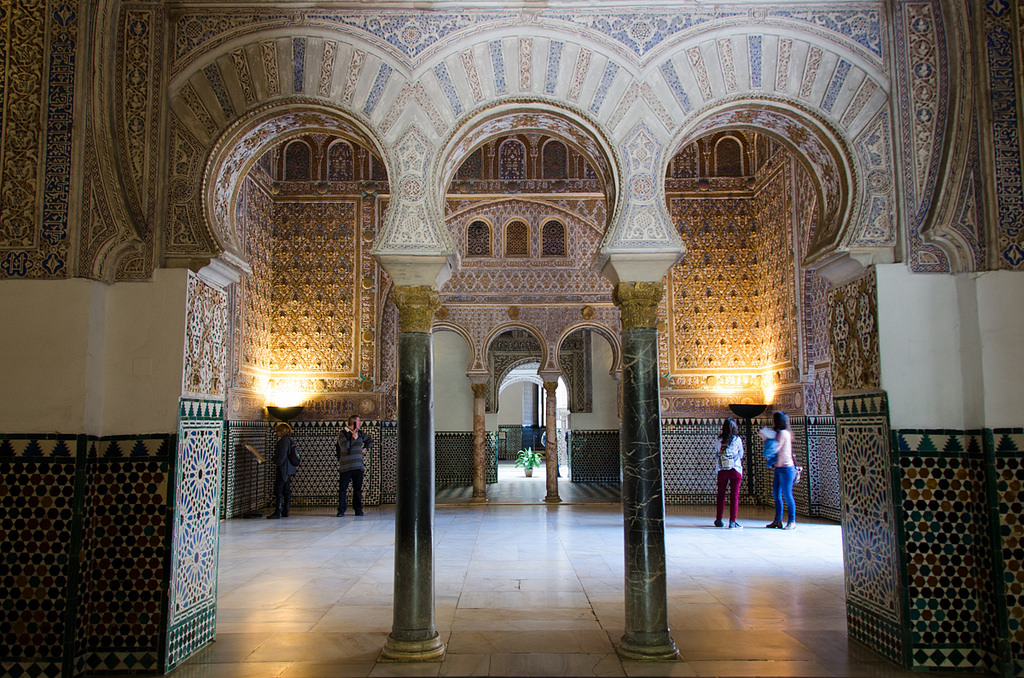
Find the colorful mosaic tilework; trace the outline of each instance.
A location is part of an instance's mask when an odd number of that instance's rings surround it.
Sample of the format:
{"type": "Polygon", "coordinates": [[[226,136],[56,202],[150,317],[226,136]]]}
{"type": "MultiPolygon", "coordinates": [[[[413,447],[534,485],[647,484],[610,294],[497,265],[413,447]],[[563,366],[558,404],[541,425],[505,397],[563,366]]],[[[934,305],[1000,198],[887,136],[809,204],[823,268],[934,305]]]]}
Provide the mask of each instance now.
{"type": "Polygon", "coordinates": [[[0,578],[0,599],[7,602],[0,610],[0,669],[3,675],[49,676],[61,674],[70,611],[78,533],[75,518],[76,481],[76,458],[85,443],[84,436],[23,437],[3,436],[0,440],[0,544],[5,577],[0,578]]]}
{"type": "Polygon", "coordinates": [[[175,479],[175,487],[168,620],[165,650],[165,670],[171,670],[212,639],[215,633],[219,506],[220,502],[220,465],[223,443],[223,403],[219,401],[184,399],[180,401],[175,479]]]}
{"type": "Polygon", "coordinates": [[[381,503],[396,503],[397,453],[397,431],[396,422],[392,421],[380,422],[378,431],[380,436],[378,449],[380,466],[382,479],[381,484],[381,503]]]}
{"type": "Polygon", "coordinates": [[[898,459],[901,540],[906,557],[908,614],[911,666],[935,669],[959,669],[982,670],[992,668],[997,619],[995,601],[991,593],[992,561],[987,526],[985,475],[980,434],[954,431],[929,431],[905,430],[893,432],[898,459]]]}
{"type": "MultiPolygon", "coordinates": [[[[664,495],[667,504],[684,504],[709,503],[715,500],[717,488],[713,451],[716,444],[716,437],[721,430],[721,420],[707,419],[664,419],[662,423],[662,454],[664,495]]],[[[741,491],[741,502],[746,499],[741,491]]]]}
{"type": "Polygon", "coordinates": [[[837,522],[841,521],[841,499],[835,417],[806,417],[806,439],[807,461],[805,468],[809,494],[808,512],[810,516],[826,518],[837,522]]]}
{"type": "Polygon", "coordinates": [[[842,521],[848,621],[850,635],[899,665],[907,666],[908,651],[904,628],[906,612],[899,594],[901,587],[901,572],[905,572],[897,546],[894,497],[894,481],[891,466],[887,397],[883,391],[859,395],[835,398],[839,466],[843,506],[842,521]]]}
{"type": "Polygon", "coordinates": [[[571,483],[605,483],[617,485],[621,483],[621,460],[620,439],[619,430],[574,430],[569,432],[569,472],[571,483]]]}
{"type": "Polygon", "coordinates": [[[0,674],[7,676],[69,676],[98,672],[160,671],[160,651],[167,612],[165,588],[170,565],[169,472],[175,435],[117,436],[100,439],[83,436],[0,436],[0,494],[4,499],[0,530],[7,576],[1,580],[0,599],[16,603],[0,615],[0,674]]]}
{"type": "Polygon", "coordinates": [[[170,539],[169,513],[171,452],[176,442],[172,434],[151,437],[119,436],[90,441],[87,450],[81,523],[81,552],[86,556],[80,560],[76,629],[75,673],[102,672],[154,671],[159,667],[161,631],[166,612],[165,584],[169,573],[170,539]]]}
{"type": "MultiPolygon", "coordinates": [[[[292,506],[337,506],[338,471],[335,444],[341,432],[343,420],[315,422],[293,422],[293,439],[300,450],[301,464],[298,472],[292,481],[292,506]]],[[[361,427],[374,441],[364,455],[365,472],[363,490],[364,505],[377,505],[381,503],[381,422],[363,421],[361,427]]],[[[274,435],[268,428],[269,441],[267,449],[272,455],[274,435]]],[[[272,492],[273,468],[267,465],[271,484],[266,487],[272,492]]],[[[349,491],[350,501],[352,490],[350,486],[349,491]]]]}
{"type": "Polygon", "coordinates": [[[498,458],[501,460],[514,460],[519,449],[523,447],[523,426],[505,426],[499,425],[498,430],[498,458]]]}
{"type": "MultiPolygon", "coordinates": [[[[435,486],[473,485],[473,432],[435,432],[435,486]]],[[[497,483],[497,458],[493,446],[485,444],[485,483],[497,483]]]]}
{"type": "Polygon", "coordinates": [[[1001,581],[1002,589],[997,589],[1000,619],[1005,621],[1010,654],[1009,661],[1013,663],[1015,676],[1024,676],[1024,523],[1021,518],[1024,514],[1024,429],[996,429],[986,433],[985,444],[986,456],[991,458],[993,472],[990,484],[991,505],[995,507],[998,523],[993,531],[998,534],[994,558],[999,563],[997,571],[1002,573],[1001,581]]]}

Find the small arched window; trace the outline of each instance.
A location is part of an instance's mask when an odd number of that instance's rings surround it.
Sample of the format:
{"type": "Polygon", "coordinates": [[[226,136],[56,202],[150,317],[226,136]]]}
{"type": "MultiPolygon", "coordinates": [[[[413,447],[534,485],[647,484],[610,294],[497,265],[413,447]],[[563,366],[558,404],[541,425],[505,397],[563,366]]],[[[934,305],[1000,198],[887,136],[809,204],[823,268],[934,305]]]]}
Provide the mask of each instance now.
{"type": "Polygon", "coordinates": [[[336,141],[329,147],[328,158],[328,179],[331,181],[351,181],[354,179],[353,172],[353,154],[351,145],[345,141],[336,141]]]}
{"type": "Polygon", "coordinates": [[[715,148],[716,162],[716,175],[726,177],[738,177],[743,175],[742,152],[742,148],[740,142],[733,137],[724,137],[718,141],[715,148]]]}
{"type": "Polygon", "coordinates": [[[310,162],[311,154],[309,146],[303,141],[293,141],[288,144],[285,151],[285,181],[310,181],[310,162]]]}
{"type": "Polygon", "coordinates": [[[543,227],[542,234],[542,256],[561,257],[566,256],[566,245],[565,228],[563,224],[553,219],[546,222],[543,227]]]}
{"type": "Polygon", "coordinates": [[[467,227],[467,255],[485,257],[491,255],[490,227],[486,222],[479,220],[475,220],[467,227]]]}
{"type": "Polygon", "coordinates": [[[565,179],[567,176],[567,150],[565,145],[558,141],[550,141],[543,146],[542,175],[542,179],[565,179]]]}
{"type": "Polygon", "coordinates": [[[529,244],[528,227],[526,223],[519,220],[511,221],[506,227],[505,232],[505,255],[508,257],[525,257],[529,256],[529,244]]]}
{"type": "Polygon", "coordinates": [[[511,139],[502,143],[499,149],[499,179],[506,180],[518,180],[525,179],[525,159],[526,155],[525,146],[517,140],[511,139]]]}

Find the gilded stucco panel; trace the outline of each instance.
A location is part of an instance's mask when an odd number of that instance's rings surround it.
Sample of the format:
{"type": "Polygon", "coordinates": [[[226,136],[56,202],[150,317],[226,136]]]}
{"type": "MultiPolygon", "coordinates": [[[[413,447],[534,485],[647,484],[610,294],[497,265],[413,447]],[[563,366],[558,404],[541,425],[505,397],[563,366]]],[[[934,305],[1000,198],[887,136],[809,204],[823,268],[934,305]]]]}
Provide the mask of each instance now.
{"type": "Polygon", "coordinates": [[[77,71],[76,49],[82,8],[73,1],[55,6],[30,0],[14,0],[6,4],[0,30],[0,97],[4,104],[0,112],[0,278],[65,278],[69,273],[69,212],[71,192],[72,137],[77,71]]]}
{"type": "Polygon", "coordinates": [[[845,285],[834,287],[829,291],[828,298],[832,376],[832,386],[835,392],[859,391],[880,388],[880,361],[877,319],[877,288],[875,271],[873,267],[862,277],[845,285]]]}

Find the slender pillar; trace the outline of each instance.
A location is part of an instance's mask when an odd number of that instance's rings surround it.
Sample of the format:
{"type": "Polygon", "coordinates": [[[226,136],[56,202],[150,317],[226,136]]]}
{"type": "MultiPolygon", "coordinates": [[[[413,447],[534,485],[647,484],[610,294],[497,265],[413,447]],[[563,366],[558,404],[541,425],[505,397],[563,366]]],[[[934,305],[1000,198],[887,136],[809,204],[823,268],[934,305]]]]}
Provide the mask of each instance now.
{"type": "Polygon", "coordinates": [[[545,404],[545,411],[546,443],[545,450],[546,472],[546,493],[545,502],[554,503],[561,502],[558,490],[558,471],[556,419],[556,411],[557,405],[556,396],[557,382],[544,380],[544,387],[546,395],[545,404]]]}
{"type": "Polygon", "coordinates": [[[473,405],[473,493],[471,503],[482,503],[487,501],[486,480],[486,447],[485,434],[486,428],[485,421],[486,403],[485,399],[487,384],[483,383],[473,383],[472,388],[474,396],[473,405]]]}
{"type": "Polygon", "coordinates": [[[621,312],[623,356],[623,405],[621,447],[623,470],[622,496],[624,517],[625,561],[625,632],[617,649],[620,657],[632,659],[677,659],[678,651],[669,633],[663,495],[656,315],[657,305],[663,294],[663,284],[648,282],[622,282],[615,287],[614,300],[621,312]]]}
{"type": "Polygon", "coordinates": [[[432,406],[432,317],[439,305],[437,290],[427,286],[400,286],[395,288],[394,297],[399,313],[397,432],[397,484],[396,489],[393,627],[382,653],[382,659],[394,661],[440,661],[446,649],[435,627],[433,581],[434,457],[434,424],[432,406]]]}

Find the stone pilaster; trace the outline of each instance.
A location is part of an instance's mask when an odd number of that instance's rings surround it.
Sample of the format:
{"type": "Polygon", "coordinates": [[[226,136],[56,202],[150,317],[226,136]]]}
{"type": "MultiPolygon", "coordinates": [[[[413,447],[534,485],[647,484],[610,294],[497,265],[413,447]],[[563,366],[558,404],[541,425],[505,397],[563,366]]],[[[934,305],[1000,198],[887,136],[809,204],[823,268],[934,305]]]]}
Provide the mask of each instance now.
{"type": "Polygon", "coordinates": [[[401,661],[439,661],[446,652],[435,626],[433,578],[434,460],[434,423],[432,407],[432,318],[439,305],[437,290],[428,286],[400,286],[395,288],[394,297],[399,312],[397,433],[398,447],[396,481],[394,594],[393,627],[382,653],[382,660],[401,661]]]}
{"type": "Polygon", "coordinates": [[[625,282],[617,285],[614,291],[614,301],[621,311],[623,358],[623,410],[621,444],[623,467],[622,499],[623,503],[625,542],[625,632],[617,649],[620,657],[635,659],[677,659],[678,652],[668,628],[667,589],[662,468],[657,335],[657,306],[663,294],[663,284],[648,282],[625,282]]]}

